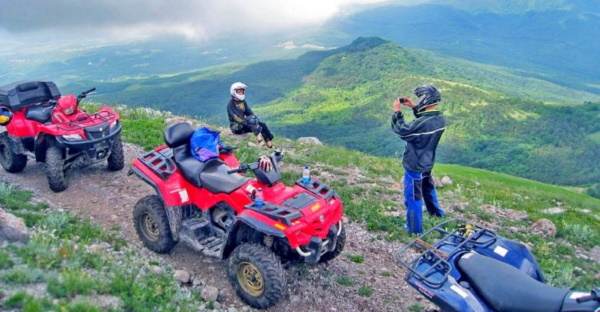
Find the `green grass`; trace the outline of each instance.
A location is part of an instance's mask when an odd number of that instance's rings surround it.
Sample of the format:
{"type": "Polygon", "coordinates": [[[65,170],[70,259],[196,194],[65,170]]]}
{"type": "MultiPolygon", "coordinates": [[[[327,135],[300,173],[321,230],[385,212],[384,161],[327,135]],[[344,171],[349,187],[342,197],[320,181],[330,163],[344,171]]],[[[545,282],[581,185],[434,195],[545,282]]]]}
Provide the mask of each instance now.
{"type": "Polygon", "coordinates": [[[348,286],[346,287],[352,286],[356,284],[356,281],[350,277],[346,276],[341,276],[343,277],[340,277],[335,281],[339,284],[343,286],[348,286]]]}
{"type": "Polygon", "coordinates": [[[355,263],[363,263],[364,261],[364,257],[360,255],[356,255],[348,254],[346,255],[349,260],[355,263]]]}
{"type": "Polygon", "coordinates": [[[367,285],[363,285],[359,288],[358,293],[359,295],[365,297],[371,297],[371,296],[373,293],[373,288],[367,285]]]}
{"type": "MultiPolygon", "coordinates": [[[[202,302],[199,291],[191,292],[174,281],[171,267],[165,267],[165,273],[157,274],[149,271],[135,249],[128,248],[122,238],[117,238],[114,232],[104,230],[87,219],[80,219],[67,212],[51,211],[41,212],[39,206],[29,204],[31,193],[17,190],[0,183],[0,189],[3,193],[0,199],[0,207],[10,202],[13,208],[6,208],[9,213],[26,213],[39,216],[38,222],[30,230],[30,238],[25,245],[11,245],[0,251],[0,283],[11,287],[2,290],[2,296],[7,298],[0,308],[15,309],[25,311],[104,311],[105,309],[86,302],[77,302],[72,299],[81,296],[92,296],[100,295],[113,296],[119,299],[121,304],[117,310],[132,311],[196,311],[202,302]],[[22,287],[38,283],[46,283],[48,296],[40,298],[34,298],[23,292],[14,291],[15,286],[22,287]],[[90,245],[108,242],[109,248],[100,252],[87,251],[90,245]]],[[[158,263],[157,259],[149,259],[153,263],[158,263]]]]}

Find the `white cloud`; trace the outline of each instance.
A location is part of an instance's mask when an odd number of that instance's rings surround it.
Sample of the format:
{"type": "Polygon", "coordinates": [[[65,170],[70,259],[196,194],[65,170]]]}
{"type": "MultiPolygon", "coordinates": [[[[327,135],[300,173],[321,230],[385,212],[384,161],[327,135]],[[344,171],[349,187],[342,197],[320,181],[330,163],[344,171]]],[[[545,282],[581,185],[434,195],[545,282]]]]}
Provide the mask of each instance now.
{"type": "Polygon", "coordinates": [[[0,32],[8,33],[14,37],[26,34],[44,33],[49,36],[66,37],[94,36],[120,38],[145,37],[155,35],[179,35],[191,40],[203,40],[217,37],[226,34],[279,31],[287,28],[308,25],[316,25],[339,13],[345,7],[360,4],[383,2],[385,0],[85,0],[21,0],[4,3],[0,13],[0,32]]]}

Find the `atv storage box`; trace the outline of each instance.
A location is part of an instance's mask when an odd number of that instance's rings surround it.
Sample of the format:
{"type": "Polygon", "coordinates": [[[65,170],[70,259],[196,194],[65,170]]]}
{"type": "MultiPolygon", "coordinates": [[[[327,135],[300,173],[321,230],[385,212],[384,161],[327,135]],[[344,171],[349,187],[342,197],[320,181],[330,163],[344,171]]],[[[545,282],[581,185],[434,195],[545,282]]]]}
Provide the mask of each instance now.
{"type": "Polygon", "coordinates": [[[55,83],[48,81],[21,81],[0,87],[0,106],[5,106],[9,108],[13,111],[19,110],[23,107],[50,100],[55,100],[59,99],[61,95],[55,83]]]}

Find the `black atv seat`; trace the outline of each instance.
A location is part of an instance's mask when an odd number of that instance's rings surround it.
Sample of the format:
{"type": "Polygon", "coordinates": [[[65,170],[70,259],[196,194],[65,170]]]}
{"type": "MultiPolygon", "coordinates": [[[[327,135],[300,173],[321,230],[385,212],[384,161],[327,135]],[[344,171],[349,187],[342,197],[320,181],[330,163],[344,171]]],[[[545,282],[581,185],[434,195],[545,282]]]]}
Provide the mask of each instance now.
{"type": "Polygon", "coordinates": [[[50,119],[52,110],[55,106],[36,105],[38,106],[32,106],[28,108],[25,115],[26,119],[32,120],[35,121],[42,123],[48,122],[50,119]]]}
{"type": "Polygon", "coordinates": [[[470,285],[490,306],[494,310],[500,312],[560,312],[564,300],[569,291],[543,284],[514,267],[500,261],[474,253],[467,253],[458,260],[458,268],[464,274],[467,281],[470,285]]]}
{"type": "Polygon", "coordinates": [[[198,187],[204,187],[214,193],[230,193],[244,184],[248,180],[238,174],[228,174],[227,171],[231,169],[219,159],[211,159],[205,162],[200,161],[191,155],[190,140],[194,130],[190,124],[186,122],[181,122],[167,127],[164,131],[164,139],[167,146],[173,149],[173,157],[178,168],[186,180],[198,187]]]}
{"type": "Polygon", "coordinates": [[[236,173],[230,175],[227,171],[231,169],[230,167],[226,165],[223,161],[217,158],[207,160],[200,174],[200,179],[203,186],[204,187],[213,193],[231,193],[243,185],[248,179],[236,173]]]}

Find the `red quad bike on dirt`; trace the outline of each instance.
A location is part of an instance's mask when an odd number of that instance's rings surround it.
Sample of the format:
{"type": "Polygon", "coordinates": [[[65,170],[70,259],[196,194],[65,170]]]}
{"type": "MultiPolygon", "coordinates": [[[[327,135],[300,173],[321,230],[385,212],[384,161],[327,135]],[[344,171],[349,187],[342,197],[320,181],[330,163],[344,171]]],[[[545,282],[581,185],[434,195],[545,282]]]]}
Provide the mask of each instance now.
{"type": "Polygon", "coordinates": [[[0,133],[0,163],[5,170],[12,173],[21,172],[25,167],[29,157],[45,164],[45,169],[50,189],[58,193],[69,187],[65,176],[69,169],[92,164],[100,161],[107,160],[109,170],[114,171],[121,170],[124,166],[124,154],[120,133],[122,128],[117,113],[108,107],[103,107],[97,113],[89,114],[77,108],[82,99],[95,90],[94,88],[84,92],[78,96],[70,95],[62,96],[54,83],[45,81],[23,81],[0,87],[0,114],[4,116],[1,126],[5,126],[7,131],[0,133]]]}
{"type": "Polygon", "coordinates": [[[158,253],[168,253],[180,240],[196,251],[221,259],[229,258],[228,277],[237,294],[250,306],[263,309],[275,305],[286,293],[286,281],[284,265],[302,261],[312,264],[331,260],[342,252],[346,240],[342,219],[343,207],[339,196],[329,187],[315,178],[304,184],[300,179],[291,187],[279,182],[281,177],[279,163],[283,156],[279,150],[268,157],[273,168],[268,171],[261,169],[260,162],[240,165],[231,148],[221,148],[219,157],[202,162],[192,157],[189,143],[194,130],[188,123],[179,123],[167,127],[164,132],[165,144],[135,159],[129,174],[135,174],[154,188],[157,194],[144,197],[137,202],[134,208],[134,220],[136,231],[146,247],[158,253]],[[260,187],[264,195],[264,202],[262,206],[255,205],[255,194],[260,187]],[[251,170],[256,178],[245,177],[242,173],[251,170]]]}

